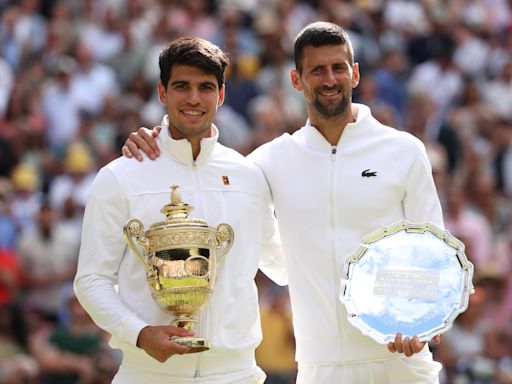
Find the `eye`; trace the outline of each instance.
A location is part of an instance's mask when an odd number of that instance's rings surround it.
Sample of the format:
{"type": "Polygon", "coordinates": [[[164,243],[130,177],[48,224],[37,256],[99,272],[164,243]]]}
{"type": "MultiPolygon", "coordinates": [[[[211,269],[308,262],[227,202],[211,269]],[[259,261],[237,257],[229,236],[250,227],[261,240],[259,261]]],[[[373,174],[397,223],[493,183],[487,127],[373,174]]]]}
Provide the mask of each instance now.
{"type": "Polygon", "coordinates": [[[204,83],[200,85],[200,89],[206,91],[211,91],[215,90],[215,86],[212,84],[208,83],[204,83]]]}
{"type": "Polygon", "coordinates": [[[345,66],[334,66],[334,68],[333,69],[338,72],[343,72],[347,69],[346,68],[345,66]]]}
{"type": "Polygon", "coordinates": [[[182,89],[186,89],[188,88],[188,84],[186,83],[175,83],[173,88],[178,90],[182,89]]]}

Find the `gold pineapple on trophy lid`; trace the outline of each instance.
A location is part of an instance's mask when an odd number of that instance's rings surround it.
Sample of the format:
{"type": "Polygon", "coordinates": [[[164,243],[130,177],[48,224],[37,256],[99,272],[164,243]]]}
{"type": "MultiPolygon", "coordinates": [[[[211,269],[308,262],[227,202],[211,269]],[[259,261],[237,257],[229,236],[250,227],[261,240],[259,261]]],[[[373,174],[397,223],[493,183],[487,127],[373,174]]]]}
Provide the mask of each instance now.
{"type": "MultiPolygon", "coordinates": [[[[130,248],[141,260],[146,270],[146,274],[153,298],[159,306],[175,316],[173,324],[190,330],[198,321],[195,317],[198,311],[206,305],[213,291],[218,265],[230,250],[234,239],[234,232],[229,224],[219,224],[217,228],[209,227],[205,220],[189,218],[189,213],[193,210],[192,206],[182,202],[179,186],[173,185],[171,189],[171,202],[162,207],[161,211],[167,220],[152,224],[147,232],[139,219],[130,219],[124,226],[125,239],[130,248]]],[[[176,337],[174,341],[190,348],[189,353],[199,352],[209,349],[208,341],[200,337],[176,337]]]]}

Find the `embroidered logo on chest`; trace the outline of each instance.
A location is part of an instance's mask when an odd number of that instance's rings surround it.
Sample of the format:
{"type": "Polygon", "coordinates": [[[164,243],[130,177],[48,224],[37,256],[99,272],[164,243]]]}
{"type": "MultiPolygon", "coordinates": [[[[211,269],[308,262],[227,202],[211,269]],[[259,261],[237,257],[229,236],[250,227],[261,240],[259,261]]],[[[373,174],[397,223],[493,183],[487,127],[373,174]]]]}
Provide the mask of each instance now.
{"type": "Polygon", "coordinates": [[[361,174],[362,177],[376,177],[377,175],[377,171],[373,171],[370,169],[365,169],[361,174]]]}

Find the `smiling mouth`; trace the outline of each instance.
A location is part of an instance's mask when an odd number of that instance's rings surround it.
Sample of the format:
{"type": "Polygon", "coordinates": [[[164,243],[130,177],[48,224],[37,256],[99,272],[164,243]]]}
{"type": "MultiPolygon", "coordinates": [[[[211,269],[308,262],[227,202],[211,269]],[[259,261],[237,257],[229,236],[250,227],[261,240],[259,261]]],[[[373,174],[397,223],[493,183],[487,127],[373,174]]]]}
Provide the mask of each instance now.
{"type": "Polygon", "coordinates": [[[332,89],[328,89],[322,88],[324,89],[319,89],[317,92],[318,95],[325,98],[331,98],[339,96],[342,92],[341,93],[341,89],[337,88],[332,89]]]}
{"type": "Polygon", "coordinates": [[[186,116],[189,117],[198,117],[203,115],[204,113],[204,112],[196,110],[182,110],[181,113],[186,116]]]}

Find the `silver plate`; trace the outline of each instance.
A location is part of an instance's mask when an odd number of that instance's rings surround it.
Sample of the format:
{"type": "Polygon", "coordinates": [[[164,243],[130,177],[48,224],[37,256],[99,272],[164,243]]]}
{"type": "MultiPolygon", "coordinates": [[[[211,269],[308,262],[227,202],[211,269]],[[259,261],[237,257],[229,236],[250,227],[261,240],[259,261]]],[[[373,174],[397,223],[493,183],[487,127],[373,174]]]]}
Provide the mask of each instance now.
{"type": "Polygon", "coordinates": [[[421,341],[427,341],[450,328],[455,318],[467,308],[469,296],[473,289],[472,281],[473,267],[464,254],[464,245],[453,236],[430,223],[414,224],[407,221],[401,221],[378,230],[364,237],[361,245],[347,260],[342,278],[341,300],[346,306],[349,321],[366,335],[383,344],[393,341],[397,332],[401,333],[403,337],[417,335],[421,341]]]}

